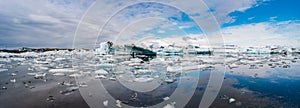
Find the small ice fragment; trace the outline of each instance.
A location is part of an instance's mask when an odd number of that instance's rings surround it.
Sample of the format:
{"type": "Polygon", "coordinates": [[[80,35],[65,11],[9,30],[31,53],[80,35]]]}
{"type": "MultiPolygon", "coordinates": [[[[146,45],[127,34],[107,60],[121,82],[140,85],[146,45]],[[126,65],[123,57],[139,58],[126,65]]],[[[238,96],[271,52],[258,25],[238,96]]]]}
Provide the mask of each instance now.
{"type": "Polygon", "coordinates": [[[74,78],[82,76],[81,74],[76,73],[74,74],[69,75],[69,77],[74,78]]]}
{"type": "Polygon", "coordinates": [[[105,100],[104,102],[103,100],[103,104],[106,108],[108,105],[108,100],[105,100]]]}
{"type": "Polygon", "coordinates": [[[46,73],[36,73],[34,77],[36,79],[43,79],[46,75],[46,73]]]}
{"type": "Polygon", "coordinates": [[[102,69],[95,71],[95,74],[106,75],[108,74],[108,72],[102,69]]]}
{"type": "Polygon", "coordinates": [[[46,100],[49,102],[53,102],[55,100],[54,97],[55,96],[48,96],[48,98],[46,100]]]}
{"type": "Polygon", "coordinates": [[[62,83],[57,83],[60,85],[65,85],[69,87],[72,86],[74,86],[74,84],[71,84],[73,83],[63,81],[62,83]]]}
{"type": "Polygon", "coordinates": [[[62,61],[67,59],[65,58],[58,58],[54,59],[54,61],[62,61]]]}
{"type": "Polygon", "coordinates": [[[95,78],[99,78],[104,79],[107,77],[103,75],[96,75],[95,78]]]}
{"type": "Polygon", "coordinates": [[[16,76],[16,73],[11,73],[11,76],[16,76]]]}
{"type": "Polygon", "coordinates": [[[232,98],[230,98],[229,101],[229,103],[232,103],[236,101],[236,99],[232,98]]]}
{"type": "Polygon", "coordinates": [[[116,78],[114,77],[110,77],[109,80],[116,81],[116,78]]]}
{"type": "Polygon", "coordinates": [[[162,108],[175,108],[175,106],[170,104],[167,104],[167,105],[162,108]]]}
{"type": "Polygon", "coordinates": [[[37,73],[27,73],[27,75],[35,76],[37,73]]]}
{"type": "Polygon", "coordinates": [[[121,106],[122,108],[121,104],[121,101],[120,100],[116,100],[116,106],[120,108],[121,106]]]}
{"type": "Polygon", "coordinates": [[[65,95],[69,95],[73,93],[74,92],[80,88],[78,87],[70,87],[65,90],[64,91],[60,91],[61,94],[65,95]]]}
{"type": "Polygon", "coordinates": [[[164,99],[162,100],[166,101],[170,99],[169,97],[162,98],[164,99]]]}
{"type": "Polygon", "coordinates": [[[9,70],[8,69],[0,69],[0,72],[4,72],[9,70]]]}
{"type": "Polygon", "coordinates": [[[63,69],[50,69],[49,72],[52,73],[65,73],[63,72],[70,73],[75,72],[75,70],[71,68],[67,68],[63,69]]]}
{"type": "Polygon", "coordinates": [[[134,81],[137,82],[150,82],[155,79],[153,78],[135,78],[134,81]]]}
{"type": "Polygon", "coordinates": [[[132,100],[136,100],[138,95],[136,92],[131,96],[131,97],[132,100]]]}
{"type": "Polygon", "coordinates": [[[169,79],[165,79],[165,82],[169,83],[173,83],[174,81],[175,80],[171,79],[167,78],[169,79]]]}
{"type": "Polygon", "coordinates": [[[171,102],[171,105],[175,106],[176,102],[171,102]]]}
{"type": "Polygon", "coordinates": [[[15,83],[16,81],[16,79],[12,79],[11,81],[10,79],[10,82],[15,83]]]}
{"type": "Polygon", "coordinates": [[[57,76],[64,76],[66,74],[62,73],[55,73],[52,75],[57,76]]]}
{"type": "Polygon", "coordinates": [[[115,64],[112,64],[107,63],[103,64],[99,64],[95,66],[98,68],[111,68],[115,67],[115,64]]]}
{"type": "Polygon", "coordinates": [[[28,68],[29,71],[33,71],[35,69],[31,68],[28,68]]]}
{"type": "Polygon", "coordinates": [[[79,87],[86,87],[89,86],[85,83],[81,83],[80,82],[79,87]]]}
{"type": "Polygon", "coordinates": [[[2,90],[6,90],[8,89],[4,86],[3,85],[2,90]]]}

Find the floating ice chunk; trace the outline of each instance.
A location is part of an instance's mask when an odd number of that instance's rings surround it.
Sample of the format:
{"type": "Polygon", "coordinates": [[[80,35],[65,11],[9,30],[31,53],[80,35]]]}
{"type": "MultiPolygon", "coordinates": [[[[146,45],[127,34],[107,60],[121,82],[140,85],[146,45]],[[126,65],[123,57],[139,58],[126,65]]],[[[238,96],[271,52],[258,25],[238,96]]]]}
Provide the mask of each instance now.
{"type": "Polygon", "coordinates": [[[11,79],[10,82],[15,83],[16,83],[16,79],[11,79]]]}
{"type": "Polygon", "coordinates": [[[132,63],[128,64],[128,66],[140,66],[142,64],[138,63],[132,63]]]}
{"type": "Polygon", "coordinates": [[[120,100],[116,100],[116,106],[120,108],[123,107],[121,105],[121,101],[120,100]]]}
{"type": "Polygon", "coordinates": [[[133,62],[131,61],[124,61],[122,62],[121,62],[118,64],[127,65],[131,63],[133,62]]]}
{"type": "Polygon", "coordinates": [[[175,108],[175,106],[170,104],[167,104],[167,105],[162,108],[175,108]]]}
{"type": "Polygon", "coordinates": [[[47,61],[43,61],[35,60],[35,63],[38,64],[49,64],[49,62],[47,61]]]}
{"type": "Polygon", "coordinates": [[[238,65],[234,63],[235,64],[231,64],[227,66],[231,69],[240,67],[238,65]]]}
{"type": "Polygon", "coordinates": [[[177,72],[188,71],[193,70],[204,69],[208,67],[209,66],[203,65],[187,65],[185,66],[168,66],[167,69],[168,72],[177,72]]]}
{"type": "Polygon", "coordinates": [[[57,76],[64,76],[66,74],[62,73],[55,73],[52,75],[57,76]]]}
{"type": "Polygon", "coordinates": [[[35,69],[31,68],[28,68],[29,71],[33,71],[35,69]]]}
{"type": "Polygon", "coordinates": [[[70,68],[67,68],[63,69],[50,69],[49,72],[52,73],[69,73],[76,72],[74,69],[70,68]]]}
{"type": "Polygon", "coordinates": [[[108,74],[108,72],[102,69],[95,71],[95,74],[106,75],[108,74]]]}
{"type": "Polygon", "coordinates": [[[110,77],[109,80],[115,81],[118,80],[114,77],[110,77]]]}
{"type": "Polygon", "coordinates": [[[229,103],[232,103],[236,101],[236,99],[232,98],[230,98],[229,101],[229,103]]]}
{"type": "Polygon", "coordinates": [[[46,75],[46,73],[36,73],[34,76],[35,79],[43,79],[46,75]]]}
{"type": "Polygon", "coordinates": [[[4,72],[8,71],[8,69],[0,69],[0,72],[4,72]]]}
{"type": "Polygon", "coordinates": [[[61,94],[65,95],[69,95],[73,93],[74,92],[80,88],[78,87],[70,87],[65,90],[64,91],[60,91],[61,94]]]}
{"type": "Polygon", "coordinates": [[[23,58],[10,58],[11,60],[16,61],[25,61],[27,59],[23,58]]]}
{"type": "Polygon", "coordinates": [[[9,63],[11,62],[11,59],[5,58],[0,58],[0,62],[4,62],[9,63]]]}
{"type": "Polygon", "coordinates": [[[172,79],[168,78],[164,80],[165,82],[169,83],[173,83],[175,81],[172,79]]]}
{"type": "Polygon", "coordinates": [[[89,86],[85,83],[79,83],[79,87],[86,87],[89,86]]]}
{"type": "Polygon", "coordinates": [[[27,73],[27,75],[35,76],[37,73],[27,73]]]}
{"type": "Polygon", "coordinates": [[[134,81],[137,82],[149,82],[155,79],[153,78],[144,78],[140,77],[142,78],[135,78],[134,81]]]}
{"type": "Polygon", "coordinates": [[[8,89],[4,86],[0,89],[5,90],[6,90],[8,89]]]}
{"type": "MultiPolygon", "coordinates": [[[[6,57],[7,58],[11,56],[11,54],[10,53],[0,52],[0,57],[6,57]]],[[[0,61],[1,61],[1,60],[0,59],[0,61]]]]}
{"type": "Polygon", "coordinates": [[[48,70],[50,68],[46,67],[39,67],[39,69],[44,70],[48,70]]]}
{"type": "Polygon", "coordinates": [[[180,67],[168,66],[167,69],[168,72],[172,72],[181,71],[183,69],[180,67]]]}
{"type": "Polygon", "coordinates": [[[162,100],[166,101],[170,99],[169,97],[162,98],[164,99],[162,100]]]}
{"type": "Polygon", "coordinates": [[[99,78],[103,79],[108,78],[106,76],[102,75],[96,75],[95,78],[99,78]]]}
{"type": "Polygon", "coordinates": [[[132,96],[131,94],[131,100],[136,100],[138,96],[139,95],[135,92],[132,96]]]}
{"type": "Polygon", "coordinates": [[[65,58],[57,58],[52,61],[62,61],[67,59],[65,58]]]}
{"type": "Polygon", "coordinates": [[[11,76],[16,76],[18,74],[14,73],[11,73],[11,76]]]}
{"type": "Polygon", "coordinates": [[[73,83],[63,81],[62,83],[57,83],[60,85],[65,85],[69,87],[72,86],[76,85],[75,84],[71,84],[73,83]]]}
{"type": "Polygon", "coordinates": [[[112,73],[119,74],[124,74],[126,72],[122,71],[115,71],[112,73]]]}
{"type": "Polygon", "coordinates": [[[151,72],[151,70],[143,69],[139,69],[138,72],[141,73],[146,73],[151,72]]]}
{"type": "Polygon", "coordinates": [[[48,98],[46,100],[49,102],[53,102],[55,100],[54,96],[48,96],[48,98]]]}
{"type": "Polygon", "coordinates": [[[108,105],[108,100],[105,100],[104,102],[103,100],[103,104],[106,108],[108,105]]]}
{"type": "Polygon", "coordinates": [[[82,74],[74,73],[76,74],[72,74],[68,76],[70,77],[74,77],[73,78],[82,76],[82,74]]]}
{"type": "Polygon", "coordinates": [[[103,64],[97,64],[96,67],[99,68],[112,68],[116,65],[114,64],[105,63],[103,64]]]}
{"type": "Polygon", "coordinates": [[[143,61],[142,59],[137,58],[133,58],[129,61],[131,61],[135,63],[139,63],[143,61]]]}

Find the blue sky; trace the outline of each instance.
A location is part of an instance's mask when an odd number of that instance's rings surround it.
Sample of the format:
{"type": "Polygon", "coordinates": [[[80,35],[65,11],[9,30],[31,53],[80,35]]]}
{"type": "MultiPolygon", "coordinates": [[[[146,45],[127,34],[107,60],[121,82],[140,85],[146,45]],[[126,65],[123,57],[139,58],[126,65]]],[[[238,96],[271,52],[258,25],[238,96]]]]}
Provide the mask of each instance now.
{"type": "MultiPolygon", "coordinates": [[[[100,15],[108,16],[112,14],[111,8],[117,8],[123,6],[132,1],[128,0],[42,0],[38,1],[34,0],[26,0],[22,1],[14,0],[8,0],[10,1],[0,2],[0,48],[35,47],[72,47],[74,35],[79,22],[83,23],[87,25],[86,31],[99,30],[99,26],[96,22],[105,22],[106,20],[95,15],[87,20],[82,21],[81,19],[85,12],[92,6],[98,6],[92,4],[100,4],[107,6],[107,10],[98,9],[96,12],[100,15]]],[[[278,44],[290,46],[300,47],[300,37],[299,33],[300,25],[300,0],[210,0],[203,0],[210,9],[202,12],[210,12],[213,14],[220,25],[225,43],[232,44],[236,44],[241,46],[266,45],[278,44]]],[[[118,34],[120,30],[124,30],[124,35],[126,34],[135,37],[142,37],[145,35],[153,35],[161,38],[170,37],[177,37],[191,35],[203,35],[200,28],[193,21],[194,17],[204,15],[200,12],[194,12],[193,9],[187,11],[194,14],[190,16],[178,8],[161,4],[151,3],[140,3],[140,4],[127,7],[117,15],[111,19],[109,25],[103,33],[106,37],[100,37],[101,41],[113,39],[112,37],[118,34]],[[134,22],[138,19],[148,18],[146,17],[160,17],[166,19],[161,21],[153,21],[152,24],[144,24],[149,22],[142,21],[140,22],[134,22]],[[133,23],[132,27],[128,26],[129,23],[133,23]]],[[[88,41],[85,43],[91,43],[96,40],[88,35],[81,41],[88,41]]],[[[186,3],[182,6],[189,7],[195,7],[196,4],[186,3]]],[[[177,0],[165,0],[176,5],[177,0]]],[[[208,21],[204,26],[211,25],[208,21]]]]}
{"type": "Polygon", "coordinates": [[[261,3],[260,5],[249,9],[243,12],[236,11],[229,14],[230,16],[234,16],[235,18],[235,22],[222,25],[224,27],[236,25],[245,24],[255,23],[264,22],[275,21],[273,22],[292,20],[300,20],[300,5],[299,7],[300,1],[298,0],[269,0],[271,1],[266,1],[261,3]]]}

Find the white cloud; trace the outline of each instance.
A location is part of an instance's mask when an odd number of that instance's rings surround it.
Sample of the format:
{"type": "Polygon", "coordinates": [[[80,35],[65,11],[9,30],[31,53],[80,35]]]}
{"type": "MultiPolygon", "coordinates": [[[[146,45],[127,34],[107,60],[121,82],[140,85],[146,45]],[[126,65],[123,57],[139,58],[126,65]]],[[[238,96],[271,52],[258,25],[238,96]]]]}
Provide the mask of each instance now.
{"type": "Polygon", "coordinates": [[[30,14],[29,17],[30,20],[33,21],[45,23],[61,23],[60,19],[55,18],[51,16],[39,15],[30,14]]]}
{"type": "Polygon", "coordinates": [[[250,24],[241,25],[237,26],[229,27],[223,29],[225,43],[238,44],[236,45],[245,46],[255,46],[276,45],[284,45],[289,46],[300,47],[299,41],[300,37],[298,29],[300,28],[299,21],[284,21],[282,22],[266,22],[250,24]]]}
{"type": "Polygon", "coordinates": [[[257,3],[257,1],[255,0],[204,0],[207,5],[214,10],[213,13],[219,22],[220,24],[233,22],[234,20],[234,18],[228,15],[231,13],[237,11],[243,12],[252,7],[256,5],[257,3]]]}
{"type": "Polygon", "coordinates": [[[10,47],[20,47],[24,46],[31,47],[71,47],[74,33],[75,30],[80,17],[86,9],[88,5],[90,5],[92,1],[90,0],[40,0],[21,0],[23,1],[15,0],[8,0],[10,1],[0,2],[0,8],[1,6],[0,13],[1,13],[0,18],[2,25],[0,25],[0,41],[1,49],[3,46],[10,47]]]}

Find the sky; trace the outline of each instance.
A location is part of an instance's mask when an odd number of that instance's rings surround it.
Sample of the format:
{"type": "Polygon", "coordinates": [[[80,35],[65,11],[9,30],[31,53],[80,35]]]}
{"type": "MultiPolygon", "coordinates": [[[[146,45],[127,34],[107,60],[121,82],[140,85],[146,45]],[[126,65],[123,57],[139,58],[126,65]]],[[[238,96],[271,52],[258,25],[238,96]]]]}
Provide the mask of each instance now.
{"type": "MultiPolygon", "coordinates": [[[[193,3],[193,1],[202,1],[200,0],[192,0],[184,2],[177,0],[164,0],[164,3],[152,2],[144,2],[128,5],[134,1],[146,1],[144,0],[51,0],[3,0],[0,4],[0,48],[37,47],[64,47],[68,48],[73,47],[74,41],[78,44],[85,44],[81,47],[93,46],[94,42],[98,42],[110,40],[113,41],[120,41],[139,40],[146,37],[163,38],[167,38],[187,36],[197,36],[200,38],[204,36],[206,32],[202,28],[208,28],[213,25],[211,18],[206,15],[213,15],[219,26],[219,30],[223,35],[224,44],[235,44],[241,46],[285,45],[287,46],[300,47],[300,0],[203,0],[207,7],[197,2],[193,3]],[[80,37],[73,38],[77,35],[83,35],[80,37]],[[100,24],[106,24],[104,27],[100,24]],[[117,11],[113,10],[120,9],[117,11]],[[84,25],[81,27],[77,26],[84,25]]],[[[152,1],[160,1],[158,0],[149,0],[152,1]]]]}

